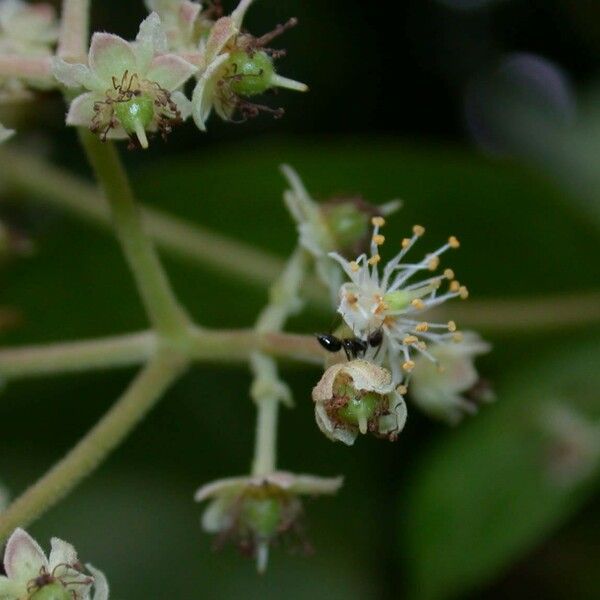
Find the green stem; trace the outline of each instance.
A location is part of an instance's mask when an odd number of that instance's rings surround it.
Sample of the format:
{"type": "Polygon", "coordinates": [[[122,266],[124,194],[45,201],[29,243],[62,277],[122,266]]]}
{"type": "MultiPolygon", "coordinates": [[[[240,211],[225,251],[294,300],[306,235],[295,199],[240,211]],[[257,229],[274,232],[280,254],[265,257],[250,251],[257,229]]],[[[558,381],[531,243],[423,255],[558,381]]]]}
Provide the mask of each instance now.
{"type": "Polygon", "coordinates": [[[0,543],[7,538],[16,527],[26,527],[59,501],[79,483],[99,466],[105,459],[127,436],[162,396],[170,385],[179,377],[187,366],[187,362],[178,355],[170,350],[168,352],[160,353],[142,370],[125,393],[109,411],[79,443],[60,461],[0,515],[0,543]]]}
{"type": "MultiPolygon", "coordinates": [[[[252,467],[252,475],[263,475],[275,470],[277,450],[277,433],[279,406],[282,401],[291,405],[291,395],[288,386],[279,378],[276,361],[270,356],[260,351],[252,354],[250,359],[254,377],[251,393],[257,405],[257,419],[254,457],[252,467]]],[[[300,307],[299,292],[306,271],[308,260],[304,249],[298,248],[291,256],[285,268],[271,289],[269,303],[261,313],[257,321],[256,328],[257,335],[276,332],[282,329],[288,317],[300,307]]]]}
{"type": "Polygon", "coordinates": [[[185,334],[190,324],[189,319],[175,297],[152,243],[146,233],[126,174],[115,147],[111,142],[103,143],[97,137],[87,130],[80,128],[80,138],[89,160],[105,193],[111,208],[116,232],[136,282],[140,294],[151,322],[156,328],[159,334],[175,339],[185,334]]]}
{"type": "Polygon", "coordinates": [[[144,363],[156,352],[157,338],[151,331],[93,340],[88,340],[0,350],[0,377],[6,379],[14,379],[62,373],[70,373],[111,367],[128,366],[144,363]]]}

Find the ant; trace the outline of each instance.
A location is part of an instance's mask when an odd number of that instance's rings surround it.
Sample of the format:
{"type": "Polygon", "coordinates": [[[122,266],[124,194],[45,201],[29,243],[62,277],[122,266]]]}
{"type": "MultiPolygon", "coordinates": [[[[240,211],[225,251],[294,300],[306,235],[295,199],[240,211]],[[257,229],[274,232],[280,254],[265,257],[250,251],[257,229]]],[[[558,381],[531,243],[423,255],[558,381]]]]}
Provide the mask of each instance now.
{"type": "Polygon", "coordinates": [[[332,334],[316,334],[317,340],[322,347],[329,352],[336,353],[343,349],[346,355],[347,360],[355,359],[364,356],[369,347],[378,348],[377,355],[383,341],[383,332],[381,328],[368,335],[367,340],[363,340],[357,337],[347,338],[339,338],[332,334]]]}

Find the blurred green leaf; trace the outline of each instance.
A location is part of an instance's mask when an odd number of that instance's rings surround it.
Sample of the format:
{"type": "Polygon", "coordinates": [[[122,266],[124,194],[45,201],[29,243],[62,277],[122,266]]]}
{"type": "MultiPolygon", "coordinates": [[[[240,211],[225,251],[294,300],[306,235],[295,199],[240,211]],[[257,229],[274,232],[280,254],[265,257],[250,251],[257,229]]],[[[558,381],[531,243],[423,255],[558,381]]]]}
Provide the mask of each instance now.
{"type": "Polygon", "coordinates": [[[412,599],[427,600],[457,597],[474,587],[487,583],[555,530],[577,509],[596,487],[598,482],[595,476],[572,487],[559,486],[548,474],[549,440],[542,424],[544,412],[552,402],[564,403],[590,417],[600,418],[600,372],[597,368],[600,360],[600,345],[596,343],[577,348],[561,346],[560,353],[524,370],[501,385],[496,405],[483,411],[477,418],[457,429],[449,432],[415,466],[415,476],[407,485],[408,496],[402,503],[400,540],[412,575],[412,599]]]}

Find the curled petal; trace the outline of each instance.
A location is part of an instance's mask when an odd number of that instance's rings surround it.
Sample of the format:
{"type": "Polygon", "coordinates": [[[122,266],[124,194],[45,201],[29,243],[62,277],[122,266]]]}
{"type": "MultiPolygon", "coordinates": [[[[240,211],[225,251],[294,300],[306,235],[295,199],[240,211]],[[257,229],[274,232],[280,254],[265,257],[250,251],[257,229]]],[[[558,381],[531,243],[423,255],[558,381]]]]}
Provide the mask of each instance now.
{"type": "Polygon", "coordinates": [[[354,429],[348,429],[340,427],[336,427],[335,423],[330,419],[324,406],[321,402],[315,405],[315,417],[318,427],[325,436],[332,441],[340,441],[348,446],[352,446],[358,437],[358,430],[354,429]]]}
{"type": "Polygon", "coordinates": [[[172,91],[180,87],[196,72],[197,68],[175,54],[165,54],[167,55],[157,56],[152,62],[146,76],[148,80],[158,83],[162,87],[170,91],[172,91]]]}
{"type": "Polygon", "coordinates": [[[241,28],[243,20],[247,11],[251,4],[252,4],[253,0],[241,0],[235,10],[231,13],[231,18],[238,30],[241,28]]]}
{"type": "Polygon", "coordinates": [[[230,57],[227,53],[220,56],[212,62],[200,78],[194,90],[192,100],[192,115],[197,126],[202,131],[206,131],[206,122],[211,112],[214,105],[215,82],[212,80],[214,75],[225,61],[230,57]]]}
{"type": "Polygon", "coordinates": [[[231,506],[231,498],[221,497],[212,501],[205,510],[202,516],[201,523],[202,529],[208,533],[217,533],[227,529],[232,525],[231,515],[229,510],[231,506]]]}
{"type": "Polygon", "coordinates": [[[201,502],[212,497],[225,493],[233,492],[238,489],[241,489],[249,483],[250,478],[246,477],[236,477],[232,478],[226,478],[214,481],[199,488],[195,494],[194,498],[196,502],[201,502]]]}
{"type": "Polygon", "coordinates": [[[208,69],[211,64],[223,50],[232,37],[236,35],[238,31],[234,21],[231,17],[222,17],[213,26],[205,47],[205,63],[208,69]]]}
{"type": "Polygon", "coordinates": [[[67,114],[66,121],[67,125],[76,126],[83,126],[90,127],[94,116],[94,106],[95,102],[103,98],[95,92],[88,92],[78,96],[72,101],[67,114]]]}
{"type": "Polygon", "coordinates": [[[294,477],[294,481],[289,490],[294,493],[310,495],[327,494],[331,494],[336,493],[343,484],[344,478],[341,476],[334,478],[325,478],[308,475],[298,475],[294,477]]]}
{"type": "Polygon", "coordinates": [[[91,574],[94,578],[94,591],[93,600],[108,600],[109,596],[109,586],[106,578],[104,574],[99,570],[95,568],[90,564],[86,564],[86,567],[91,574]]]}
{"type": "Polygon", "coordinates": [[[43,551],[36,541],[26,532],[19,528],[12,534],[7,543],[4,558],[4,566],[6,574],[11,580],[18,582],[25,583],[39,575],[41,568],[48,568],[48,562],[43,551]]]}
{"type": "Polygon", "coordinates": [[[137,72],[138,68],[137,59],[132,45],[118,36],[107,33],[95,33],[92,38],[89,56],[89,63],[92,73],[108,87],[112,85],[112,77],[120,78],[126,70],[131,74],[137,72]]]}

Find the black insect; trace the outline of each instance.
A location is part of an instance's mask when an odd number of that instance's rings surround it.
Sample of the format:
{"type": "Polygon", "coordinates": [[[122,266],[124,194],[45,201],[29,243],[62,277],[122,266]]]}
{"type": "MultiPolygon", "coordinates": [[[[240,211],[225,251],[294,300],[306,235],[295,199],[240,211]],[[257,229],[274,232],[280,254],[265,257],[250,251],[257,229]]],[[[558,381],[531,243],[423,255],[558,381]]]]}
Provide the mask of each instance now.
{"type": "Polygon", "coordinates": [[[379,329],[367,336],[367,340],[363,340],[357,337],[345,338],[339,338],[332,334],[315,334],[320,345],[326,350],[333,353],[338,352],[343,349],[348,360],[359,358],[364,356],[369,347],[380,348],[383,340],[383,331],[379,329]]]}

